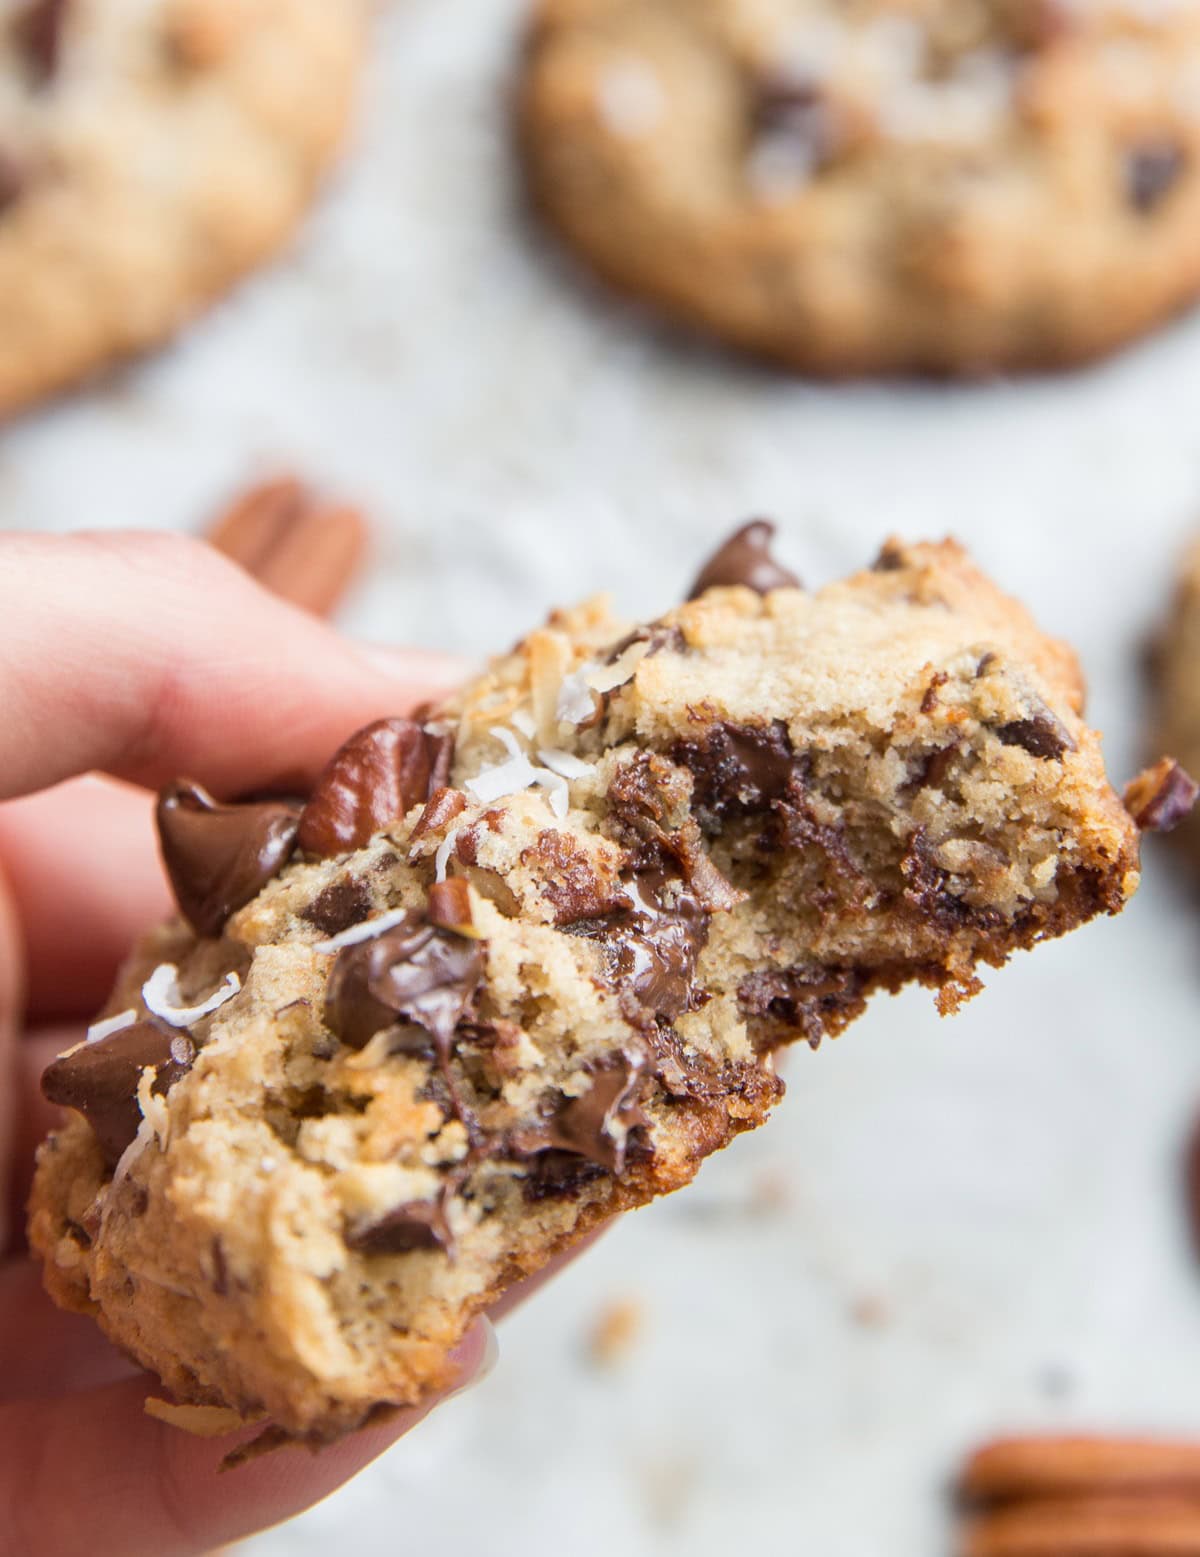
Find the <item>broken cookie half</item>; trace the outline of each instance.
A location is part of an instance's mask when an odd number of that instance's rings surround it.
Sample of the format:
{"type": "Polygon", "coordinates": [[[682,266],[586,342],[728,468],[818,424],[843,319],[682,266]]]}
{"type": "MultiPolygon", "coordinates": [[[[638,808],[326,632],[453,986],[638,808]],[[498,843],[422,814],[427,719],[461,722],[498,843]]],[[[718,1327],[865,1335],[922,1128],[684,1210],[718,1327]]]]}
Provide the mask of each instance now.
{"type": "Polygon", "coordinates": [[[630,628],[599,601],[555,616],[450,703],[418,721],[384,720],[351,739],[308,797],[225,805],[186,781],[160,798],[162,849],[183,917],[152,934],[134,954],[101,1024],[46,1072],[46,1095],[76,1111],[40,1151],[30,1233],[58,1302],[94,1314],[110,1336],[160,1377],[176,1402],[269,1417],[277,1432],[318,1443],[355,1427],[383,1403],[414,1403],[449,1378],[448,1355],[479,1310],[607,1217],[688,1183],[706,1156],[761,1121],[783,1091],[771,1061],[779,1045],[839,1032],[876,990],[923,982],[946,1012],[978,989],[977,967],[1123,906],[1138,882],[1138,828],[1108,784],[1073,656],[977,572],[957,545],[888,545],[873,568],[812,595],[770,560],[766,524],[749,525],[705,568],[693,599],[649,625],[630,628]]]}

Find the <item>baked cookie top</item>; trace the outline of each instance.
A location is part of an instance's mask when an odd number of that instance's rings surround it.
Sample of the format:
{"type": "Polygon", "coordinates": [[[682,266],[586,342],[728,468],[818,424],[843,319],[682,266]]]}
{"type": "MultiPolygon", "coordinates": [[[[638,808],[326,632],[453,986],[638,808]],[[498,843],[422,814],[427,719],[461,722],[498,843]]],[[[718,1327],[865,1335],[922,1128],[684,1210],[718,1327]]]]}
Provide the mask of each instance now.
{"type": "Polygon", "coordinates": [[[0,415],[157,342],[275,248],[293,228],[344,131],[365,26],[362,0],[9,0],[0,10],[0,415]]]}
{"type": "Polygon", "coordinates": [[[446,1378],[448,1351],[495,1296],[609,1215],[687,1184],[705,1157],[763,1119],[782,1091],[771,1057],[780,1045],[840,1032],[876,992],[922,982],[947,1012],[979,989],[976,969],[1123,905],[1138,883],[1137,828],[1108,784],[1073,656],[982,576],[955,544],[885,547],[874,568],[811,595],[770,559],[762,523],[750,526],[705,569],[691,601],[640,627],[616,618],[603,600],[557,614],[441,709],[368,727],[336,754],[310,797],[223,805],[185,781],[160,797],[159,834],[183,918],[152,934],[133,956],[102,1023],[46,1073],[46,1094],[76,1112],[42,1149],[31,1206],[31,1237],[56,1300],[96,1315],[109,1335],[160,1375],[177,1402],[269,1416],[279,1433],[322,1439],[359,1424],[381,1403],[415,1401],[446,1378]]]}
{"type": "Polygon", "coordinates": [[[742,346],[816,371],[961,370],[1052,364],[1100,352],[1176,308],[1200,287],[1200,258],[1193,237],[1200,214],[1200,8],[1186,0],[1147,5],[1135,0],[540,0],[528,44],[520,111],[525,157],[535,195],[553,223],[607,278],[742,346]]]}

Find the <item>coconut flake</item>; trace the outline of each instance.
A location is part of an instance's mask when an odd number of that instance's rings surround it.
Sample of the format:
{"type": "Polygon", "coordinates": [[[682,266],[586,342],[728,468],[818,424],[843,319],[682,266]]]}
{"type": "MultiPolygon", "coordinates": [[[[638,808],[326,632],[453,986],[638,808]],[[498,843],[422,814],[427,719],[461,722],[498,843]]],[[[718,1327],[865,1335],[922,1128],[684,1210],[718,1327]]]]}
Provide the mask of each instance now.
{"type": "Polygon", "coordinates": [[[439,883],[445,881],[450,856],[459,834],[463,829],[459,826],[450,830],[439,845],[434,856],[435,862],[435,881],[439,883]]]}
{"type": "Polygon", "coordinates": [[[534,772],[534,782],[547,791],[547,800],[553,813],[561,820],[567,816],[569,809],[569,789],[565,778],[544,768],[534,772]]]}
{"type": "Polygon", "coordinates": [[[586,678],[586,684],[595,692],[602,694],[612,691],[626,684],[632,679],[639,664],[649,651],[651,645],[645,640],[638,640],[628,646],[613,663],[591,671],[586,678]]]}
{"type": "Polygon", "coordinates": [[[561,749],[552,748],[539,750],[537,754],[544,766],[569,781],[586,777],[594,772],[594,765],[585,762],[573,754],[561,749]]]}
{"type": "Polygon", "coordinates": [[[528,709],[519,708],[510,715],[510,723],[517,731],[531,741],[535,734],[535,724],[531,713],[528,709]]]}
{"type": "Polygon", "coordinates": [[[88,1027],[86,1035],[86,1043],[96,1043],[135,1024],[139,1018],[135,1009],[128,1009],[110,1017],[97,1022],[88,1027]]]}
{"type": "Polygon", "coordinates": [[[403,909],[394,909],[355,925],[329,938],[313,943],[313,950],[322,954],[332,954],[347,946],[354,945],[377,937],[406,920],[409,911],[403,909]]]}
{"type": "Polygon", "coordinates": [[[185,1028],[224,1005],[241,990],[241,979],[235,971],[226,975],[223,985],[206,1000],[193,1006],[182,1005],[177,979],[179,970],[175,964],[164,963],[155,968],[142,987],[142,998],[149,1012],[175,1027],[185,1028]]]}
{"type": "Polygon", "coordinates": [[[524,755],[518,755],[504,763],[485,768],[473,779],[467,781],[465,787],[478,802],[486,804],[528,788],[535,780],[535,768],[524,755]]]}
{"type": "Polygon", "coordinates": [[[579,670],[563,678],[559,688],[555,708],[556,718],[560,721],[576,726],[590,719],[595,711],[595,695],[586,679],[589,667],[585,666],[579,670]]]}

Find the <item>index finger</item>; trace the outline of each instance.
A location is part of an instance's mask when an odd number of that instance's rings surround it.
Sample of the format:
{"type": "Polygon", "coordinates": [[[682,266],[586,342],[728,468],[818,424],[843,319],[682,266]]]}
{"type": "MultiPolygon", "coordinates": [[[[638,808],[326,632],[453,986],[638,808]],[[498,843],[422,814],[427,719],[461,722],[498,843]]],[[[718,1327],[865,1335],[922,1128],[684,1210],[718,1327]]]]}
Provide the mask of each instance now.
{"type": "Polygon", "coordinates": [[[378,717],[403,712],[437,680],[414,655],[409,674],[389,675],[376,659],[303,612],[274,598],[223,557],[182,536],[140,532],[49,537],[15,534],[0,537],[0,707],[0,800],[32,792],[79,773],[99,769],[153,788],[184,772],[221,795],[305,784],[350,732],[378,717]]]}

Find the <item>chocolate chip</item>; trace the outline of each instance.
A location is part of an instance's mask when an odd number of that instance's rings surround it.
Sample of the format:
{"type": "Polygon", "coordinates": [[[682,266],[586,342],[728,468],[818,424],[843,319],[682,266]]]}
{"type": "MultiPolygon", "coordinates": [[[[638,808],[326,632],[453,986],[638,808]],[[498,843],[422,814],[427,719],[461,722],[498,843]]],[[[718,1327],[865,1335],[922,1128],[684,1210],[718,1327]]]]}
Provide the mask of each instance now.
{"type": "Polygon", "coordinates": [[[334,936],[359,923],[370,915],[373,906],[370,892],[365,882],[359,878],[350,877],[329,883],[301,912],[299,917],[327,936],[334,936]]]}
{"type": "Polygon", "coordinates": [[[113,1168],[136,1135],[142,1116],[137,1094],[142,1073],[148,1066],[154,1069],[153,1092],[162,1096],[189,1070],[195,1058],[195,1046],[185,1032],[166,1032],[151,1022],[139,1022],[81,1047],[55,1060],[42,1075],[42,1092],[50,1102],[78,1110],[90,1124],[109,1167],[113,1168]]]}
{"type": "Polygon", "coordinates": [[[679,741],[672,749],[672,758],[693,773],[695,806],[705,827],[715,827],[728,817],[769,809],[772,802],[785,799],[802,778],[803,761],[796,756],[786,726],[779,720],[768,725],[750,726],[721,723],[711,726],[702,741],[679,741]]]}
{"type": "Polygon", "coordinates": [[[322,774],[300,818],[298,844],[304,852],[321,857],[330,857],[364,847],[377,832],[402,818],[413,805],[427,801],[434,790],[444,785],[453,745],[451,736],[431,734],[411,720],[397,718],[379,721],[357,732],[339,749],[322,774]]]}
{"type": "Polygon", "coordinates": [[[1125,184],[1129,202],[1142,215],[1153,213],[1176,183],[1185,168],[1186,158],[1183,148],[1172,140],[1159,140],[1138,145],[1127,152],[1125,163],[1125,184]]]}
{"type": "Polygon", "coordinates": [[[696,964],[708,938],[710,916],[697,897],[686,891],[678,878],[671,879],[660,870],[647,870],[638,875],[631,891],[643,908],[595,920],[577,922],[570,932],[600,943],[604,949],[608,984],[623,995],[622,1008],[628,1019],[641,1028],[658,1020],[672,1022],[683,1012],[697,1008],[706,998],[695,986],[696,964]]]}
{"type": "Polygon", "coordinates": [[[535,1150],[551,1149],[580,1156],[614,1173],[622,1173],[625,1163],[628,1133],[650,1123],[636,1100],[642,1075],[643,1060],[627,1051],[619,1051],[594,1064],[587,1092],[577,1097],[564,1097],[551,1118],[536,1131],[536,1140],[528,1140],[528,1148],[535,1150]]]}
{"type": "Polygon", "coordinates": [[[769,548],[777,527],[767,520],[755,520],[743,526],[724,542],[703,566],[686,598],[695,599],[712,587],[742,585],[764,595],[778,588],[801,588],[799,578],[775,562],[769,548]]]}
{"type": "Polygon", "coordinates": [[[26,0],[12,21],[13,36],[35,82],[39,85],[46,85],[56,73],[60,59],[63,29],[70,0],[26,0]]]}
{"type": "Polygon", "coordinates": [[[400,1021],[413,1023],[433,1037],[438,1056],[446,1060],[457,1024],[470,1009],[484,970],[484,953],[481,944],[439,929],[412,913],[406,921],[374,939],[341,948],[327,984],[325,1022],[347,1047],[362,1049],[376,1033],[400,1021]]]}
{"type": "Polygon", "coordinates": [[[1123,794],[1123,803],[1141,831],[1166,832],[1177,826],[1190,814],[1200,793],[1200,787],[1174,759],[1165,757],[1131,781],[1123,794]]]}
{"type": "Polygon", "coordinates": [[[995,732],[1002,743],[1021,747],[1034,757],[1045,760],[1059,759],[1067,752],[1076,750],[1076,744],[1066,727],[1049,708],[1043,706],[1028,718],[1010,722],[996,728],[995,732]]]}
{"type": "Polygon", "coordinates": [[[155,812],[163,860],[179,907],[193,928],[202,936],[219,936],[230,914],[250,901],[279,872],[293,851],[301,808],[299,802],[267,801],[222,806],[200,785],[181,779],[161,792],[155,812]]]}
{"type": "Polygon", "coordinates": [[[432,884],[429,891],[428,917],[432,925],[461,934],[472,929],[473,923],[468,883],[462,877],[457,877],[432,884]]]}
{"type": "Polygon", "coordinates": [[[453,1249],[454,1241],[445,1213],[444,1195],[424,1202],[405,1202],[376,1218],[361,1220],[351,1225],[345,1236],[346,1245],[356,1252],[368,1255],[395,1255],[420,1250],[441,1249],[448,1252],[453,1249]]]}

